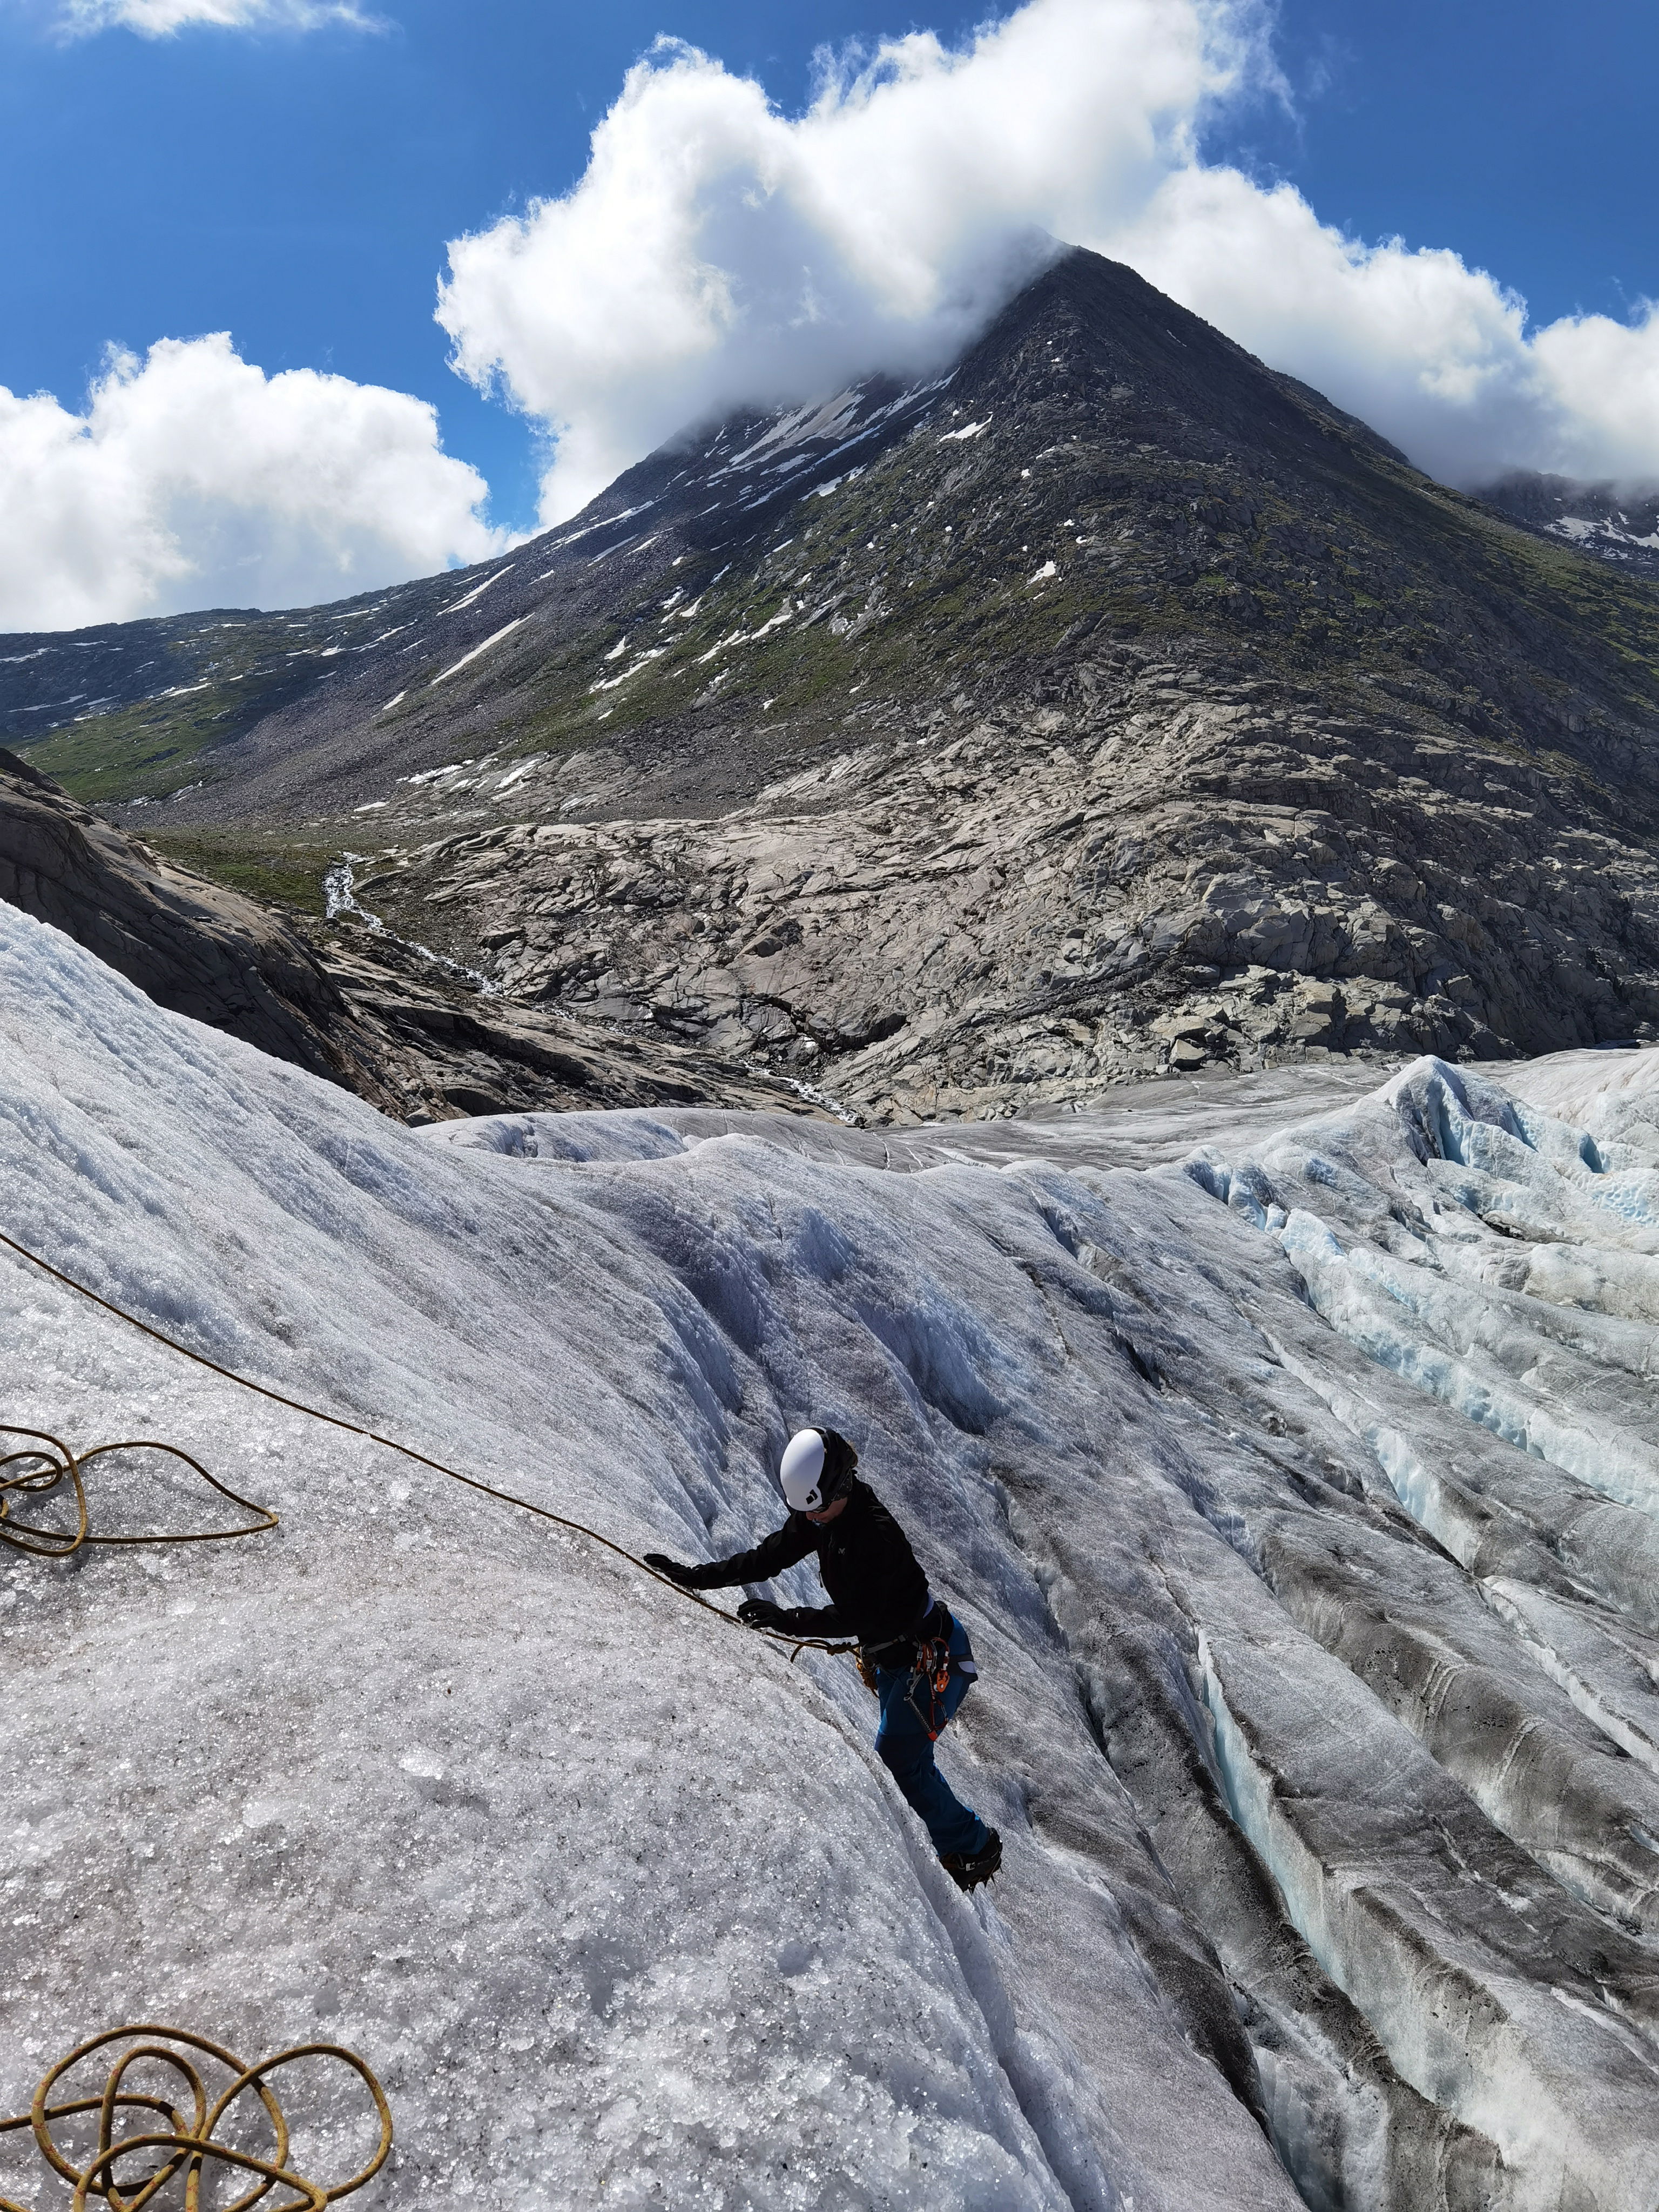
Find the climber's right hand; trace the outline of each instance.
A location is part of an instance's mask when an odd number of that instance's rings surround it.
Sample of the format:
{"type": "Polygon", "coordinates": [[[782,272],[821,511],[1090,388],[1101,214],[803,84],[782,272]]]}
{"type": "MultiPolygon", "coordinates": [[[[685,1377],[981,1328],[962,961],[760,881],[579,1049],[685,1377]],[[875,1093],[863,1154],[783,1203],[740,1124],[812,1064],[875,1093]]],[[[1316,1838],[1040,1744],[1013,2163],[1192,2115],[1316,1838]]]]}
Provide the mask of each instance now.
{"type": "Polygon", "coordinates": [[[653,1553],[643,1556],[643,1565],[682,1588],[694,1588],[699,1571],[694,1566],[678,1561],[664,1554],[653,1553]]]}

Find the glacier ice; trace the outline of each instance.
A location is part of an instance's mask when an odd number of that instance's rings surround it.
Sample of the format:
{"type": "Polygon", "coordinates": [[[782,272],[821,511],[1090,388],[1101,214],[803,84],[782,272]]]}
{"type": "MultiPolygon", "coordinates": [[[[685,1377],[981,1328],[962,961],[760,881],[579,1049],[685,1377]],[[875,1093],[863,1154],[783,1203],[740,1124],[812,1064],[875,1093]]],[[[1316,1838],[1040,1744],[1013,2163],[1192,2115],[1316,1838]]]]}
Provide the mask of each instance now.
{"type": "MultiPolygon", "coordinates": [[[[635,1549],[733,1550],[775,1522],[777,1451],[809,1415],[845,1430],[973,1634],[983,1674],[942,1755],[1006,1841],[1006,1875],[970,1902],[954,1892],[872,1752],[868,1698],[842,1662],[786,1658],[589,1545],[219,1381],[0,1255],[7,1418],[73,1437],[163,1436],[283,1515],[276,1535],[197,1551],[91,1554],[64,1568],[0,1556],[0,1643],[9,1665],[0,1960],[0,2111],[20,2111],[49,2060],[118,2019],[171,2017],[242,2049],[322,2036],[360,2049],[386,2080],[400,2133],[380,2202],[419,2206],[1027,2207],[1653,2212],[1659,2189],[1659,1461],[1650,1379],[1659,1232],[1659,1054],[1581,1054],[1483,1074],[1420,1061],[1378,1092],[1340,1079],[1188,1090],[1053,1123],[877,1133],[723,1113],[522,1115],[406,1131],[330,1087],[153,1006],[65,939],[0,907],[0,1227],[97,1291],[226,1364],[516,1490],[635,1549]]],[[[7,2136],[0,2195],[55,2202],[7,2136]]]]}

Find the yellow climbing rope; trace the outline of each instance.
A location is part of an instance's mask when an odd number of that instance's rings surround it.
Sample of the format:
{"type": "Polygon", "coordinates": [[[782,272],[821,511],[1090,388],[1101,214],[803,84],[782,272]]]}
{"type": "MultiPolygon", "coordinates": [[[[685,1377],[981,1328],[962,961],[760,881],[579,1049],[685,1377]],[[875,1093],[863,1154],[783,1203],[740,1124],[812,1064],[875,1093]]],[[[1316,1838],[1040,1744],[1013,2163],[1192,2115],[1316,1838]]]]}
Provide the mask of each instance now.
{"type": "MultiPolygon", "coordinates": [[[[49,1277],[173,1352],[243,1389],[287,1408],[399,1454],[410,1461],[599,1545],[723,1621],[790,1648],[791,1664],[805,1648],[840,1656],[856,1653],[857,1644],[813,1638],[797,1638],[782,1632],[751,1628],[695,1590],[688,1589],[604,1534],[523,1497],[447,1465],[390,1437],[262,1385],[214,1361],[95,1292],[2,1231],[0,1244],[49,1277]]],[[[82,1464],[94,1455],[82,1455],[82,1464]]]]}
{"type": "MultiPolygon", "coordinates": [[[[378,2079],[362,2058],[341,2045],[318,2043],[293,2046],[251,2068],[223,2047],[185,2031],[140,2022],[106,2031],[80,2045],[51,2068],[37,2087],[29,2113],[0,2122],[0,2135],[28,2128],[41,2155],[74,2189],[70,2212],[83,2212],[89,2196],[103,2197],[113,2212],[140,2212],[181,2173],[186,2212],[198,2212],[204,2167],[215,2163],[253,2176],[252,2185],[222,2207],[222,2212],[245,2212],[280,2187],[296,2192],[266,2212],[317,2212],[362,2188],[381,2168],[392,2148],[394,2130],[387,2100],[378,2079]],[[268,2080],[277,2069],[312,2057],[341,2062],[360,2075],[373,2100],[379,2127],[378,2143],[368,2163],[348,2179],[328,2186],[314,2182],[289,2167],[290,2126],[268,2080]],[[216,2131],[249,2093],[258,2098],[274,2138],[269,2157],[221,2140],[216,2131]],[[131,2045],[112,2060],[100,2093],[53,2099],[59,2084],[87,2059],[119,2042],[131,2045]],[[96,2148],[81,2165],[53,2134],[54,2126],[94,2112],[98,2116],[96,2148]],[[131,2070],[147,2064],[168,2069],[188,2091],[189,2114],[155,2091],[126,2084],[131,2070]],[[188,2053],[206,2054],[233,2075],[231,2081],[210,2104],[202,2068],[188,2053]],[[118,2114],[147,2115],[131,2134],[115,2134],[118,2114]],[[145,2154],[149,2170],[137,2177],[117,2170],[145,2154]]],[[[0,2212],[29,2212],[11,2200],[0,2197],[0,2212]]]]}
{"type": "Polygon", "coordinates": [[[262,1533],[278,1526],[278,1516],[238,1495],[183,1449],[155,1440],[138,1439],[102,1445],[78,1455],[53,1434],[0,1422],[0,1438],[25,1437],[32,1440],[23,1447],[0,1452],[0,1543],[33,1557],[64,1560],[89,1545],[153,1545],[224,1540],[262,1533]],[[138,1534],[92,1533],[84,1476],[90,1463],[121,1454],[154,1451],[184,1463],[215,1491],[256,1518],[248,1525],[224,1529],[138,1534]],[[47,1528],[18,1518],[15,1508],[19,1498],[44,1499],[67,1485],[73,1498],[76,1524],[73,1531],[47,1528]]]}

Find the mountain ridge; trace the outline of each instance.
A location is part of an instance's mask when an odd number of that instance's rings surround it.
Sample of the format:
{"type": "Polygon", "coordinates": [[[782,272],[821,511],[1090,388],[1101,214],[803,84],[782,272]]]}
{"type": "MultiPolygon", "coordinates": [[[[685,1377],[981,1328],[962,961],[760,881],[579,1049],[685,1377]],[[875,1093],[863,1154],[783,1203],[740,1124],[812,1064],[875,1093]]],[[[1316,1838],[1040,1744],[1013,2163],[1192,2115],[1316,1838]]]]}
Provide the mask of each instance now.
{"type": "Polygon", "coordinates": [[[1475,495],[1485,504],[1540,536],[1568,544],[1601,560],[1650,578],[1659,578],[1659,492],[1626,490],[1611,481],[1593,483],[1553,474],[1516,470],[1479,490],[1475,495]]]}
{"type": "MultiPolygon", "coordinates": [[[[159,648],[183,648],[198,685],[201,658],[224,633],[264,625],[282,659],[341,660],[343,670],[228,672],[214,693],[246,681],[253,686],[248,702],[172,708],[164,719],[187,726],[202,713],[275,721],[313,754],[328,746],[343,713],[319,696],[342,674],[374,724],[397,688],[409,693],[408,675],[424,678],[427,690],[454,683],[453,665],[483,647],[493,663],[430,705],[440,738],[478,736],[492,687],[518,699],[525,663],[546,657],[546,640],[533,634],[494,652],[492,641],[508,619],[526,623],[527,606],[552,616],[556,643],[568,643],[571,623],[543,602],[574,595],[577,621],[597,605],[606,635],[581,662],[579,674],[607,684],[620,672],[602,661],[630,604],[677,560],[712,559],[759,544],[781,514],[825,485],[861,474],[931,410],[997,396],[998,371],[1012,368],[1020,381],[1016,404],[1038,416],[1053,396],[1043,387],[1054,364],[1041,331],[1059,319],[1076,338],[1079,322],[1092,317],[1091,356],[1066,398],[1107,427],[1130,501],[1143,489],[1164,504],[1170,490],[1154,467],[1135,483],[1133,455],[1143,447],[1163,461],[1225,462],[1231,443],[1271,481],[1273,465],[1336,464],[1356,453],[1409,478],[1419,523],[1439,510],[1480,529],[1487,516],[1476,502],[1422,478],[1388,442],[1297,380],[1268,369],[1127,270],[1074,250],[1031,283],[947,374],[908,388],[879,379],[804,408],[740,413],[704,432],[688,431],[624,473],[577,518],[487,563],[320,608],[272,616],[195,615],[141,626],[117,625],[70,638],[0,640],[26,648],[0,664],[29,672],[0,685],[0,732],[33,752],[40,744],[19,720],[46,702],[17,695],[52,688],[55,675],[34,664],[69,653],[100,653],[127,629],[149,649],[125,682],[133,706],[138,669],[155,665],[159,648]],[[1159,388],[1139,394],[1104,374],[1103,346],[1159,388]],[[583,591],[582,568],[617,560],[622,588],[583,591]],[[377,614],[397,614],[384,638],[348,639],[377,614]],[[307,643],[325,619],[343,627],[330,645],[307,643]],[[442,633],[408,644],[408,629],[446,619],[442,633]],[[1156,448],[1136,435],[1147,428],[1162,434],[1156,448]],[[690,477],[693,485],[675,501],[671,495],[690,477]],[[554,592],[536,596],[535,585],[552,580],[554,592]],[[714,494],[707,507],[699,500],[702,488],[714,494]],[[648,515],[632,533],[624,525],[648,515]],[[539,576],[525,573],[550,561],[539,576]]],[[[1261,650],[1279,627],[1248,580],[1237,595],[1215,586],[1175,611],[1192,635],[1261,650]]],[[[1193,583],[1191,555],[1225,542],[1232,517],[1219,511],[1203,517],[1165,581],[1193,583]]],[[[1304,606],[1291,627],[1318,666],[1318,610],[1332,595],[1317,577],[1297,577],[1304,606]]],[[[369,733],[421,753],[429,735],[418,712],[408,707],[395,726],[369,733]]],[[[235,740],[191,757],[227,768],[246,781],[250,767],[235,740]]],[[[1055,641],[1037,623],[1023,644],[1041,651],[1055,641]]],[[[43,764],[76,787],[72,764],[48,758],[43,764]]],[[[1136,617],[1132,605],[1112,610],[1119,631],[1136,617]]],[[[1659,686],[1648,669],[1644,704],[1659,701],[1659,686]]],[[[521,709],[532,726],[545,703],[521,709]]],[[[167,685],[155,696],[180,696],[185,687],[167,685]]],[[[586,709],[590,724],[604,712],[598,704],[586,709]]],[[[510,743],[536,732],[512,728],[510,743]]]]}
{"type": "Polygon", "coordinates": [[[149,836],[247,837],[355,855],[362,897],[389,927],[486,974],[507,997],[811,1080],[848,1110],[878,1119],[1018,1111],[1157,1072],[1346,1052],[1498,1057],[1650,1034],[1659,1009],[1659,602],[1651,586],[1425,479],[1364,425],[1272,370],[1118,265],[1073,251],[1038,276],[946,374],[913,386],[870,383],[805,408],[749,413],[679,439],[625,474],[574,522],[475,570],[265,624],[265,660],[27,747],[37,764],[114,787],[142,756],[183,792],[121,812],[149,836]],[[208,744],[215,715],[240,733],[208,744]]]}

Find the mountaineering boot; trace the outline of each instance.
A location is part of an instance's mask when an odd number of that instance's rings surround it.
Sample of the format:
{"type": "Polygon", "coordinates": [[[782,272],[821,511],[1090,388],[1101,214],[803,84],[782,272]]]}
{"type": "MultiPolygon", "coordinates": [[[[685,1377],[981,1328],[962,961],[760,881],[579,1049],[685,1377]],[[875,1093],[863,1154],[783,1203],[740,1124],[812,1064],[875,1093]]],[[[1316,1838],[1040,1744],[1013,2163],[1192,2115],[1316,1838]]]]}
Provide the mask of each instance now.
{"type": "Polygon", "coordinates": [[[985,1846],[977,1854],[955,1853],[944,1856],[940,1863],[962,1891],[969,1892],[988,1881],[1000,1870],[1002,1855],[1000,1834],[995,1829],[989,1829],[985,1846]]]}

